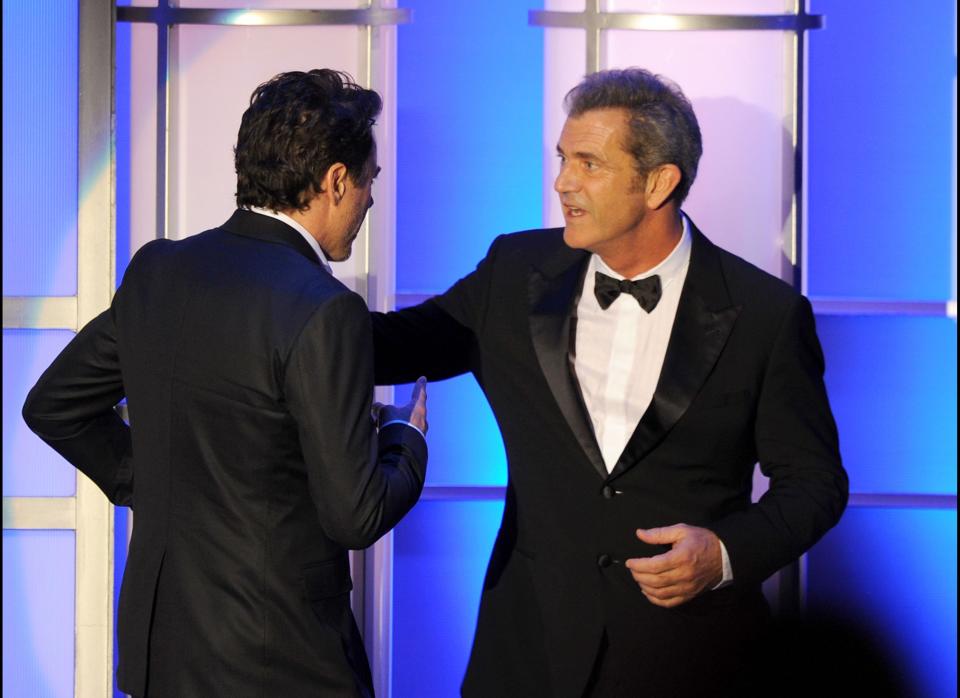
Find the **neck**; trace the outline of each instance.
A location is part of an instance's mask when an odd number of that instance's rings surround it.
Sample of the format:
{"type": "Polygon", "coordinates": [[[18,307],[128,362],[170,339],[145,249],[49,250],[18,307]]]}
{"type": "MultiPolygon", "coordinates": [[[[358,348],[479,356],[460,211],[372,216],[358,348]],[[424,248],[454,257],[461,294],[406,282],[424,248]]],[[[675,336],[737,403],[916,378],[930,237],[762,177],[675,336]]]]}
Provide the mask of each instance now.
{"type": "Polygon", "coordinates": [[[609,268],[628,279],[641,274],[655,267],[665,260],[676,247],[682,237],[683,225],[679,212],[670,207],[670,211],[663,211],[664,215],[652,216],[642,222],[635,235],[623,240],[617,241],[608,248],[594,250],[609,268]]]}
{"type": "Polygon", "coordinates": [[[315,202],[312,202],[310,206],[304,211],[294,209],[282,211],[283,213],[293,219],[307,230],[313,238],[317,241],[324,253],[329,259],[329,254],[323,233],[324,228],[322,217],[322,212],[315,202]]]}

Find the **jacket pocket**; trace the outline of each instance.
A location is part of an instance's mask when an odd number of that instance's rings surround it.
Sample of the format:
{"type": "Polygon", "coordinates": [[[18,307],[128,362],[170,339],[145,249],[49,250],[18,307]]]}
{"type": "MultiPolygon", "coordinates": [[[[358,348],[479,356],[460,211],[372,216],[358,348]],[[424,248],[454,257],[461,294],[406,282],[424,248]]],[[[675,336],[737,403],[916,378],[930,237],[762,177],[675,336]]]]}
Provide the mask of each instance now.
{"type": "Polygon", "coordinates": [[[322,621],[338,625],[338,618],[343,608],[348,605],[349,593],[353,588],[347,555],[345,554],[332,560],[308,563],[301,567],[304,596],[318,616],[322,621]]]}

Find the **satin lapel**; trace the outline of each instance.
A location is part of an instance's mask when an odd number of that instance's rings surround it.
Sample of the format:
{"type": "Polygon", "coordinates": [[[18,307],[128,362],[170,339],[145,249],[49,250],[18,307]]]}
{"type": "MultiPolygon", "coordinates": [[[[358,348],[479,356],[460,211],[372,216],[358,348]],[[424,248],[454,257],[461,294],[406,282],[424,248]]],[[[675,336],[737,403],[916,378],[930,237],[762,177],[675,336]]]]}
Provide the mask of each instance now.
{"type": "Polygon", "coordinates": [[[570,349],[575,328],[573,313],[582,283],[582,278],[588,258],[588,254],[564,248],[555,257],[544,264],[541,269],[533,269],[529,280],[530,326],[533,343],[541,368],[553,395],[564,417],[591,463],[602,477],[606,478],[608,474],[571,367],[570,349]]]}
{"type": "Polygon", "coordinates": [[[686,411],[713,369],[727,341],[741,308],[731,306],[716,247],[705,238],[696,228],[692,226],[693,244],[690,263],[658,384],[653,398],[610,476],[614,478],[632,467],[660,443],[686,411]]]}

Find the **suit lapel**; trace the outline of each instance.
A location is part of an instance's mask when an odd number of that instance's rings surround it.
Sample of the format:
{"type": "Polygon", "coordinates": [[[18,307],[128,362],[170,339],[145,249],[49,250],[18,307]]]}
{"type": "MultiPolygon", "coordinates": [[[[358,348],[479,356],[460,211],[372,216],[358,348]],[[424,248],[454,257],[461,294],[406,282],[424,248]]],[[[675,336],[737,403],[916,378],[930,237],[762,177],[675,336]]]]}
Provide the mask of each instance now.
{"type": "Polygon", "coordinates": [[[531,272],[529,280],[530,328],[535,351],[543,373],[554,397],[564,417],[591,463],[604,479],[608,475],[571,366],[570,348],[575,327],[574,309],[578,300],[589,255],[582,251],[574,250],[563,246],[531,272]]]}
{"type": "Polygon", "coordinates": [[[659,380],[651,404],[645,412],[610,476],[617,477],[641,460],[663,439],[684,414],[715,366],[740,311],[741,306],[732,306],[723,276],[717,249],[691,224],[693,239],[691,258],[659,380]]]}

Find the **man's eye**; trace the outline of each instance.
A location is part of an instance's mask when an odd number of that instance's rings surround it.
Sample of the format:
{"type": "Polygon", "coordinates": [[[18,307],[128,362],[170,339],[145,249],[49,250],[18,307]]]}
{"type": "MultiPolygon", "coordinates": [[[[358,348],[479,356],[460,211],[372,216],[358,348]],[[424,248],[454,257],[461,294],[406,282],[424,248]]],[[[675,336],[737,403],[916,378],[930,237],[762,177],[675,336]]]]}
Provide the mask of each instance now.
{"type": "Polygon", "coordinates": [[[588,170],[593,170],[597,169],[598,165],[595,162],[587,160],[585,161],[584,162],[584,168],[588,170]]]}

